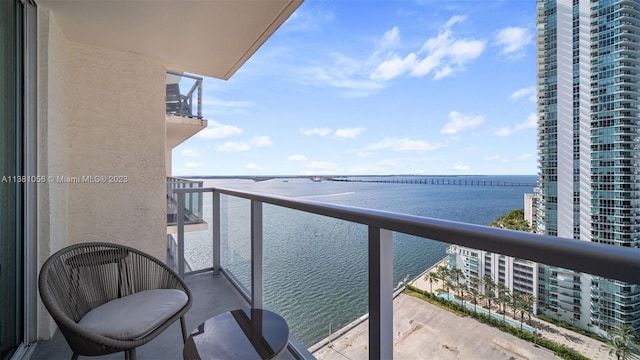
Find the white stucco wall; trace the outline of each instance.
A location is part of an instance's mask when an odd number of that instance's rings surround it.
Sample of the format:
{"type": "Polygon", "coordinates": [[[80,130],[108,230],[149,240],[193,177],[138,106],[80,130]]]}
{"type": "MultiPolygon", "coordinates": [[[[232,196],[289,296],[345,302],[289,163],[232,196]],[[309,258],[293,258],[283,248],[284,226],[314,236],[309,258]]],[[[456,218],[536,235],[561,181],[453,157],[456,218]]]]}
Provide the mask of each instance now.
{"type": "MultiPolygon", "coordinates": [[[[165,100],[165,65],[135,54],[115,51],[69,41],[64,36],[53,13],[41,6],[38,10],[38,174],[53,179],[38,186],[38,270],[44,260],[54,252],[70,244],[88,241],[103,241],[127,244],[164,260],[166,256],[165,100]],[[83,182],[82,177],[104,177],[106,182],[91,183],[83,182]],[[79,180],[72,183],[62,182],[59,177],[79,180]]],[[[44,307],[39,306],[39,338],[47,339],[55,327],[44,307]]]]}
{"type": "Polygon", "coordinates": [[[166,189],[165,166],[165,68],[163,64],[129,53],[124,53],[73,42],[68,42],[68,83],[67,96],[69,117],[68,122],[68,171],[71,176],[102,176],[106,182],[68,184],[68,201],[69,242],[104,241],[128,244],[162,259],[166,258],[166,189]]]}

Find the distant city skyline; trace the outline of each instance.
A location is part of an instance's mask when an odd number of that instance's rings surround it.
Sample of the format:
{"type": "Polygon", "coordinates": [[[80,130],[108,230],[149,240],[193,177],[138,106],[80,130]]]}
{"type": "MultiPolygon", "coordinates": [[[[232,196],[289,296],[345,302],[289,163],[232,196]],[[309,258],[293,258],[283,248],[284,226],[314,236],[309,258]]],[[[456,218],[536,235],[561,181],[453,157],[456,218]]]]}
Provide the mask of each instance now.
{"type": "Polygon", "coordinates": [[[374,2],[365,6],[355,1],[320,1],[306,0],[293,15],[229,81],[204,79],[203,115],[210,122],[207,128],[173,150],[173,175],[288,175],[366,174],[463,175],[470,174],[505,175],[537,175],[536,136],[536,60],[535,37],[536,1],[434,1],[374,2]]]}

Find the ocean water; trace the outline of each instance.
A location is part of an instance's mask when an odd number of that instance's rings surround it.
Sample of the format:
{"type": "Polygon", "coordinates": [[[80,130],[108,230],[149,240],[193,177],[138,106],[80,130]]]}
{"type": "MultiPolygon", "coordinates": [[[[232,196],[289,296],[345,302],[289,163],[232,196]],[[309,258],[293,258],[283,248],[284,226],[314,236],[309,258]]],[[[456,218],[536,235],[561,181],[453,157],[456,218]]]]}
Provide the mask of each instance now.
{"type": "MultiPolygon", "coordinates": [[[[281,314],[287,321],[293,334],[306,346],[310,346],[367,312],[367,230],[365,226],[269,205],[263,207],[265,306],[281,314]]],[[[484,225],[514,209],[523,209],[524,193],[533,192],[533,187],[519,186],[501,186],[402,184],[393,183],[312,181],[300,178],[290,178],[255,182],[250,180],[216,179],[205,180],[205,186],[230,188],[416,215],[484,225]]],[[[223,266],[232,273],[250,290],[250,201],[222,195],[221,200],[222,241],[221,252],[223,266]]],[[[394,233],[394,280],[397,284],[405,278],[412,279],[444,257],[447,244],[394,233]]],[[[211,230],[199,232],[187,233],[185,250],[188,261],[196,269],[211,266],[211,230]]],[[[456,177],[436,177],[442,179],[535,183],[537,176],[460,176],[456,177]]],[[[211,195],[207,194],[204,199],[205,218],[211,223],[211,195]]],[[[381,178],[399,180],[403,177],[381,178]]],[[[375,180],[367,176],[361,180],[375,180]]]]}

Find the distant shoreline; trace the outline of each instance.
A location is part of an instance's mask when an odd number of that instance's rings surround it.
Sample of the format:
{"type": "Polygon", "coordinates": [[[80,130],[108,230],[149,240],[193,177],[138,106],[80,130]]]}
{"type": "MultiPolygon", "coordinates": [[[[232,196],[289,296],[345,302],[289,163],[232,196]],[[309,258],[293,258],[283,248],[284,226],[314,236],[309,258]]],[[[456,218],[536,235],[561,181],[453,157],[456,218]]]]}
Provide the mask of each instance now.
{"type": "Polygon", "coordinates": [[[363,177],[367,178],[382,177],[456,177],[481,177],[504,176],[537,176],[537,174],[526,174],[522,175],[512,174],[497,175],[469,174],[462,175],[458,174],[454,175],[428,175],[406,174],[390,174],[388,175],[180,175],[176,177],[195,179],[241,179],[254,180],[259,179],[263,181],[271,179],[288,179],[293,178],[306,179],[310,179],[317,177],[325,179],[332,178],[348,178],[363,177]]]}

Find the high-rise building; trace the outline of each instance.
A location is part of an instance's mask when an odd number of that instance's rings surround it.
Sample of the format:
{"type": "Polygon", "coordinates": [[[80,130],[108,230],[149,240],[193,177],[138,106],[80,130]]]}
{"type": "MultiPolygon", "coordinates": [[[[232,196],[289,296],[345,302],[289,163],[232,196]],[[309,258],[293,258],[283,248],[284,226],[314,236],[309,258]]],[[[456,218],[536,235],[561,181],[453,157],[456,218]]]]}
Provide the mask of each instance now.
{"type": "MultiPolygon", "coordinates": [[[[640,241],[640,3],[636,0],[537,0],[538,102],[538,146],[540,181],[537,230],[544,234],[627,247],[639,247],[640,241]]],[[[539,266],[538,303],[547,313],[595,330],[604,331],[627,323],[640,329],[640,286],[608,280],[553,267],[539,266]]]]}
{"type": "Polygon", "coordinates": [[[527,222],[530,227],[535,230],[535,226],[537,222],[537,205],[538,193],[539,189],[535,188],[533,193],[524,193],[524,218],[527,222]]]}

